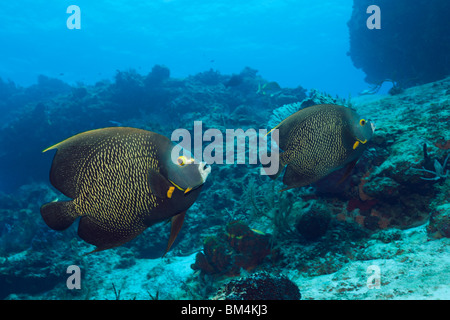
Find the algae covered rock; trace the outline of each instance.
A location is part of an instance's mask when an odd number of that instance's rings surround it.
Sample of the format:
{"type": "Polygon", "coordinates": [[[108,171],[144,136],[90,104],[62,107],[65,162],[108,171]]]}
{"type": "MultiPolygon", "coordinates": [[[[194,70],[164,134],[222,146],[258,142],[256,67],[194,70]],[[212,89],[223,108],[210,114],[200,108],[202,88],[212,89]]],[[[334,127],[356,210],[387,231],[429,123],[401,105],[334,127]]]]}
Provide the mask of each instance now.
{"type": "Polygon", "coordinates": [[[364,184],[363,189],[364,193],[371,197],[388,201],[390,200],[397,199],[399,195],[400,184],[394,180],[388,177],[377,177],[367,182],[369,183],[364,184]]]}
{"type": "Polygon", "coordinates": [[[216,275],[239,275],[241,269],[247,270],[251,270],[261,264],[268,255],[272,253],[271,236],[258,231],[250,229],[248,225],[241,221],[232,221],[226,225],[226,231],[213,236],[208,236],[204,241],[204,245],[203,252],[199,252],[196,256],[195,263],[190,266],[193,270],[200,270],[203,274],[216,275]]]}
{"type": "Polygon", "coordinates": [[[301,299],[301,294],[299,289],[296,284],[284,276],[280,275],[275,275],[265,272],[259,272],[244,278],[232,280],[221,289],[220,289],[215,298],[217,300],[297,300],[301,299]]]}
{"type": "Polygon", "coordinates": [[[66,275],[64,272],[67,267],[67,261],[51,261],[52,257],[42,252],[29,252],[25,251],[20,253],[12,255],[5,259],[0,260],[0,299],[5,299],[11,294],[38,294],[52,289],[58,284],[64,284],[66,280],[66,275]]]}
{"type": "Polygon", "coordinates": [[[444,204],[439,206],[435,209],[431,215],[430,222],[428,226],[427,225],[427,230],[428,234],[435,238],[441,238],[443,237],[450,238],[450,204],[444,204]]]}
{"type": "Polygon", "coordinates": [[[316,204],[312,206],[306,211],[301,214],[297,219],[295,227],[298,232],[307,240],[314,241],[325,235],[328,229],[331,219],[331,214],[327,208],[316,204]]]}

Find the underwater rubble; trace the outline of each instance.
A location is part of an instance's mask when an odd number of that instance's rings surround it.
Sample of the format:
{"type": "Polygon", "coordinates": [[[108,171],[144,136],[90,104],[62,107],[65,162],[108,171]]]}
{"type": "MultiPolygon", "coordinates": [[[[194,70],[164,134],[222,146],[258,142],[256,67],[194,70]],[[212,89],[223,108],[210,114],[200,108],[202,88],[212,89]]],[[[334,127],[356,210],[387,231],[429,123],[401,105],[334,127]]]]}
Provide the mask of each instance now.
{"type": "MultiPolygon", "coordinates": [[[[0,130],[0,141],[4,147],[0,156],[4,164],[1,181],[12,181],[0,190],[0,299],[219,299],[248,298],[249,288],[260,281],[274,286],[274,294],[289,287],[293,295],[279,296],[255,296],[259,299],[401,299],[448,299],[450,295],[448,280],[450,276],[450,177],[448,173],[450,148],[450,78],[409,88],[395,95],[360,96],[346,100],[313,90],[281,88],[262,78],[255,70],[247,68],[237,75],[224,75],[212,70],[182,79],[171,78],[169,69],[157,65],[146,77],[132,71],[118,72],[114,82],[102,81],[92,86],[81,85],[72,88],[55,81],[56,90],[36,98],[27,95],[35,92],[2,81],[4,101],[14,101],[17,107],[8,113],[8,121],[0,130]],[[191,207],[172,250],[162,258],[169,235],[169,226],[163,223],[150,227],[139,237],[121,247],[85,256],[93,248],[78,238],[75,225],[61,233],[49,229],[42,220],[39,211],[40,204],[63,198],[48,183],[49,158],[41,154],[41,150],[60,140],[82,131],[105,126],[133,126],[158,132],[169,136],[174,127],[192,130],[193,121],[202,121],[205,129],[216,128],[223,132],[226,128],[266,128],[270,118],[300,107],[323,102],[347,105],[376,124],[376,133],[350,176],[338,184],[344,172],[339,170],[311,186],[280,192],[283,184],[260,175],[258,165],[236,164],[212,165],[212,171],[197,202],[191,207]],[[66,268],[71,265],[78,265],[82,271],[81,290],[68,290],[66,268]],[[369,271],[375,265],[381,275],[378,288],[371,287],[369,271]],[[37,159],[34,167],[26,166],[31,159],[37,159]]],[[[43,77],[36,86],[42,88],[53,84],[43,77]]]]}

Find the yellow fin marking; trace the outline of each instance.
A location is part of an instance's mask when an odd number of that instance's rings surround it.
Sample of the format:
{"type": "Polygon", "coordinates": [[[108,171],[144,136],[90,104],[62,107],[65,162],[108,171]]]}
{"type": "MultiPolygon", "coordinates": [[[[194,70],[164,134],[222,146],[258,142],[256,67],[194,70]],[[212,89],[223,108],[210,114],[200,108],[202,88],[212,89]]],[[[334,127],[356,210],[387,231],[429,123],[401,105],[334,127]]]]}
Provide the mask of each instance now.
{"type": "Polygon", "coordinates": [[[277,129],[290,117],[288,117],[282,121],[276,126],[268,132],[265,136],[269,135],[270,133],[276,129],[277,129]]]}
{"type": "Polygon", "coordinates": [[[167,197],[170,198],[172,197],[173,192],[175,189],[176,188],[172,186],[168,189],[167,193],[167,197]]]}
{"type": "Polygon", "coordinates": [[[58,147],[58,145],[59,145],[64,141],[60,142],[49,147],[43,150],[42,153],[44,153],[48,151],[49,150],[50,150],[54,149],[58,147]]]}
{"type": "Polygon", "coordinates": [[[169,180],[169,182],[173,184],[178,190],[179,188],[179,190],[184,192],[186,190],[182,188],[173,182],[174,181],[169,180]]]}
{"type": "Polygon", "coordinates": [[[354,144],[353,147],[353,149],[356,149],[359,145],[359,143],[365,144],[367,141],[367,139],[363,141],[358,139],[357,140],[354,144]]]}

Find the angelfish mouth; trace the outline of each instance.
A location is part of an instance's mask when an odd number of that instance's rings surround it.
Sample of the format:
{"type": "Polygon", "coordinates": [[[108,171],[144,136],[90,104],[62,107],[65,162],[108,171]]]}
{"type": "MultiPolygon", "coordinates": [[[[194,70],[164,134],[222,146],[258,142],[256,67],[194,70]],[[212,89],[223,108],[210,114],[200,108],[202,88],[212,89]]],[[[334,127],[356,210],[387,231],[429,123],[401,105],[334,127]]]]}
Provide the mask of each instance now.
{"type": "Polygon", "coordinates": [[[376,127],[374,123],[372,122],[370,122],[371,127],[372,131],[372,133],[375,131],[376,127]]]}
{"type": "Polygon", "coordinates": [[[203,184],[205,182],[207,178],[211,171],[211,166],[209,165],[205,162],[200,162],[199,167],[199,172],[201,176],[203,184]]]}

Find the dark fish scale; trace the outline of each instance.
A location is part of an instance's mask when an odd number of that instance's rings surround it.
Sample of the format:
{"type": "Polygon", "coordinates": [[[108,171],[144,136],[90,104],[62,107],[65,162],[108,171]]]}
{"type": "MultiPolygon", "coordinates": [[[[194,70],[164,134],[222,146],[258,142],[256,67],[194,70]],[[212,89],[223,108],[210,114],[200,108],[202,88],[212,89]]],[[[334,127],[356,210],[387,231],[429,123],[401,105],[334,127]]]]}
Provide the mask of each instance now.
{"type": "Polygon", "coordinates": [[[127,139],[112,137],[103,142],[99,147],[94,149],[89,158],[90,165],[85,174],[80,195],[75,201],[78,205],[77,211],[94,219],[103,225],[113,229],[139,230],[144,227],[143,220],[145,215],[151,212],[156,206],[156,198],[151,192],[146,179],[145,178],[150,168],[159,172],[158,162],[154,160],[156,155],[154,146],[145,142],[141,135],[133,135],[127,139]],[[146,145],[148,145],[147,152],[143,152],[146,145]],[[123,146],[130,146],[129,149],[123,146]]]}
{"type": "Polygon", "coordinates": [[[290,146],[287,150],[292,151],[292,156],[293,160],[290,163],[294,165],[296,170],[310,176],[321,175],[326,174],[330,167],[334,167],[341,164],[347,157],[348,153],[341,140],[343,124],[341,118],[337,114],[330,112],[318,112],[316,117],[312,117],[307,119],[293,130],[289,136],[290,146]],[[320,127],[323,131],[317,130],[320,127]]]}

